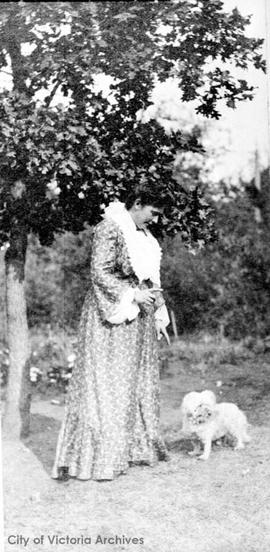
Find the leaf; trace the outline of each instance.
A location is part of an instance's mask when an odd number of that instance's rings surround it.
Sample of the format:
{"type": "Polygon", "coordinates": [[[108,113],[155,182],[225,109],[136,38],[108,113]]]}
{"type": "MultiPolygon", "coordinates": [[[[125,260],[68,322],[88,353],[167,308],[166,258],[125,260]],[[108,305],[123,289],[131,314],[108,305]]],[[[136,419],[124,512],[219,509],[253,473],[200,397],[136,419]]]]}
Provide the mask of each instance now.
{"type": "Polygon", "coordinates": [[[113,16],[113,19],[115,19],[121,22],[123,21],[127,21],[129,19],[133,19],[137,18],[137,15],[132,14],[127,12],[124,12],[118,15],[113,16]]]}

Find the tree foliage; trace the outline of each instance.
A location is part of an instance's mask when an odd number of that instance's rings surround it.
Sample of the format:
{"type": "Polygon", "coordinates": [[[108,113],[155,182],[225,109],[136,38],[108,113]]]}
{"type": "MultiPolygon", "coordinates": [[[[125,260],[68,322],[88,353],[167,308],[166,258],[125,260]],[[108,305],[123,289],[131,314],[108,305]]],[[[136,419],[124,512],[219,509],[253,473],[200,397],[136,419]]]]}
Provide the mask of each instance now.
{"type": "MultiPolygon", "coordinates": [[[[175,312],[179,333],[188,333],[200,330],[211,332],[221,331],[231,338],[236,339],[251,335],[264,337],[270,334],[270,254],[269,250],[270,202],[268,171],[263,171],[261,179],[260,204],[263,204],[262,219],[260,224],[256,220],[254,208],[258,202],[257,194],[254,203],[254,180],[229,191],[235,195],[228,200],[228,191],[224,183],[220,183],[220,188],[224,187],[224,197],[214,204],[218,242],[209,244],[194,256],[187,251],[180,234],[173,239],[167,237],[163,243],[162,278],[168,307],[175,312]]],[[[29,247],[26,275],[26,284],[29,322],[31,326],[50,324],[73,329],[77,327],[85,292],[89,284],[89,261],[91,246],[91,229],[87,229],[77,235],[70,233],[57,237],[52,247],[40,247],[37,240],[32,238],[29,247]]]]}
{"type": "Polygon", "coordinates": [[[168,294],[168,304],[175,310],[180,332],[206,328],[210,331],[222,330],[227,336],[237,339],[249,335],[265,337],[270,334],[270,286],[270,259],[269,240],[270,218],[269,170],[264,170],[261,175],[261,190],[257,190],[253,180],[242,184],[229,192],[234,196],[229,198],[225,183],[220,182],[220,189],[224,186],[224,198],[215,203],[216,223],[219,242],[210,244],[195,257],[188,255],[182,243],[178,238],[168,245],[164,259],[163,282],[168,294]],[[256,221],[255,206],[261,205],[261,222],[256,221]]]}
{"type": "Polygon", "coordinates": [[[28,319],[30,327],[38,327],[46,325],[59,326],[66,329],[77,327],[86,290],[89,286],[91,249],[92,239],[92,228],[88,228],[77,234],[66,232],[62,235],[57,236],[51,247],[41,247],[37,239],[32,235],[29,241],[28,254],[26,266],[26,294],[28,309],[28,319]]]}
{"type": "Polygon", "coordinates": [[[156,82],[175,76],[179,83],[179,99],[196,102],[196,111],[208,117],[219,117],[218,101],[223,98],[233,108],[236,102],[252,97],[252,88],[243,80],[236,80],[223,66],[225,61],[247,69],[249,62],[262,69],[264,65],[260,50],[263,41],[245,37],[245,28],[250,19],[242,17],[236,9],[226,15],[221,0],[187,0],[179,2],[5,2],[1,3],[0,44],[0,67],[6,71],[10,60],[15,88],[1,92],[0,141],[1,186],[0,191],[0,243],[8,241],[15,225],[38,235],[42,244],[50,245],[56,232],[82,230],[85,223],[95,224],[100,218],[103,205],[116,197],[122,199],[135,184],[147,181],[159,187],[161,194],[170,193],[173,204],[161,229],[171,233],[181,231],[185,241],[208,241],[214,236],[212,211],[196,185],[187,192],[174,177],[173,164],[177,150],[203,152],[195,133],[173,132],[169,134],[154,120],[143,123],[139,116],[151,103],[151,92],[156,82]],[[113,103],[94,88],[94,76],[100,73],[112,76],[113,103]],[[52,104],[57,90],[70,99],[67,106],[52,104]],[[37,101],[39,91],[46,91],[44,101],[37,101]],[[27,54],[22,49],[23,44],[28,44],[27,54]],[[211,71],[206,65],[212,59],[211,71]]]}

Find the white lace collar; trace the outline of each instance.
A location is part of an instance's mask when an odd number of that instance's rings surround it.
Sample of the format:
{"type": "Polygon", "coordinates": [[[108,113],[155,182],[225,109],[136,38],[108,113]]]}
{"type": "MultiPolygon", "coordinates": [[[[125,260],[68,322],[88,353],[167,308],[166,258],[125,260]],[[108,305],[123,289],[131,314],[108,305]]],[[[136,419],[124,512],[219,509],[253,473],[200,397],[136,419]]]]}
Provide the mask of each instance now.
{"type": "Polygon", "coordinates": [[[150,278],[153,283],[160,286],[160,271],[161,249],[157,241],[148,229],[144,232],[138,231],[132,217],[126,208],[124,204],[118,201],[114,201],[106,208],[104,218],[112,220],[119,226],[124,236],[131,264],[134,271],[140,282],[141,282],[150,278]]]}

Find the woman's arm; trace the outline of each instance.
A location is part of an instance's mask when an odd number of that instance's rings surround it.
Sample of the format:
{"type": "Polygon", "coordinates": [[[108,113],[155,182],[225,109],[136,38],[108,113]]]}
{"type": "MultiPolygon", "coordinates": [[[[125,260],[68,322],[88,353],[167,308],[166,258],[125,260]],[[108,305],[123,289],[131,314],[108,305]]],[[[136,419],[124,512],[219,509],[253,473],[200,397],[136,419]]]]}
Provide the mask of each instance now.
{"type": "Polygon", "coordinates": [[[97,301],[99,310],[103,319],[115,324],[121,323],[128,319],[130,320],[136,317],[139,311],[138,307],[134,301],[134,295],[136,288],[131,287],[129,282],[116,271],[117,265],[120,261],[117,257],[118,253],[119,232],[116,224],[105,221],[97,226],[94,234],[92,250],[91,271],[90,273],[93,290],[97,301]]]}

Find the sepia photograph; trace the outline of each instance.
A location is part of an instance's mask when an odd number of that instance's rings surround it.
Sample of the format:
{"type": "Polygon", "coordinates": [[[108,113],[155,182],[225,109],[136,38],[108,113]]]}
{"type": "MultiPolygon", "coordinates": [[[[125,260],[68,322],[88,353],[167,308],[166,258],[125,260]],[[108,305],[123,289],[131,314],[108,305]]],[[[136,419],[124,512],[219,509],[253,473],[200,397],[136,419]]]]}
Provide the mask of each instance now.
{"type": "Polygon", "coordinates": [[[19,1],[0,2],[0,386],[1,406],[0,443],[0,552],[270,552],[270,171],[270,0],[164,0],[31,2],[19,1]]]}

